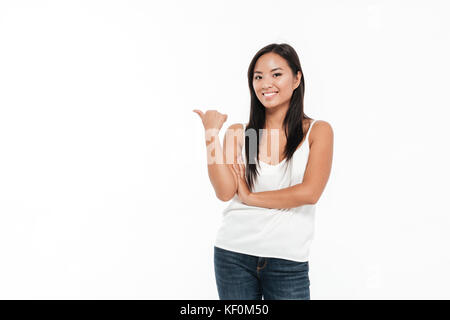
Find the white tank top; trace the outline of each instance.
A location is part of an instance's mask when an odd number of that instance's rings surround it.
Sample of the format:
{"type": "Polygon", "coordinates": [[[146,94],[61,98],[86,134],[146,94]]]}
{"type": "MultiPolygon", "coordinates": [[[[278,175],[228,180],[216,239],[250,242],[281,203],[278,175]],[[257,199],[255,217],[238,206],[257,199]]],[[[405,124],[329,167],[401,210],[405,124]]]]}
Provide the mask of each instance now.
{"type": "MultiPolygon", "coordinates": [[[[286,209],[275,209],[251,206],[242,203],[236,193],[229,205],[223,211],[222,223],[217,233],[215,246],[228,250],[261,257],[273,257],[301,262],[308,261],[310,246],[314,235],[315,205],[303,205],[298,207],[286,209]]],[[[302,183],[309,155],[309,134],[313,125],[317,120],[313,120],[305,138],[300,147],[296,149],[287,166],[285,159],[276,165],[271,165],[259,160],[258,173],[254,185],[253,192],[259,192],[277,190],[302,183]]],[[[245,147],[242,147],[242,158],[245,163],[245,147]]]]}

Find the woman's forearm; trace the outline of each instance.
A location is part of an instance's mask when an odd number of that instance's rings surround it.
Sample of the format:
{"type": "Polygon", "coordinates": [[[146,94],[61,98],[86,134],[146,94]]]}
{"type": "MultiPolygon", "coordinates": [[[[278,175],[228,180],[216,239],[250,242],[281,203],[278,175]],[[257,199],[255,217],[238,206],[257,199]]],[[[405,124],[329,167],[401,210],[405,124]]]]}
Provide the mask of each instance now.
{"type": "Polygon", "coordinates": [[[205,133],[205,137],[207,149],[208,176],[218,198],[223,201],[228,201],[235,195],[237,188],[237,182],[230,168],[231,164],[226,163],[222,147],[220,143],[220,139],[218,134],[218,130],[207,130],[205,133]]]}
{"type": "Polygon", "coordinates": [[[315,203],[311,194],[310,189],[307,185],[301,183],[296,185],[278,190],[260,192],[256,192],[250,193],[248,203],[249,205],[267,208],[282,209],[292,208],[304,205],[309,205],[315,203]]]}

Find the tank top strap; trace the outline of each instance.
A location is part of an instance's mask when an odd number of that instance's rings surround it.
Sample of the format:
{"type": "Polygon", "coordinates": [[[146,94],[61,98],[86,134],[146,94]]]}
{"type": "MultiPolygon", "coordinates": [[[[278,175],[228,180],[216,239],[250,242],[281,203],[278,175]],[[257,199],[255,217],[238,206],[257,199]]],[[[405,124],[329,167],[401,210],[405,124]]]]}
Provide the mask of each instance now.
{"type": "Polygon", "coordinates": [[[246,123],[242,123],[243,127],[243,138],[242,143],[243,141],[243,148],[245,145],[245,139],[246,135],[245,134],[246,127],[246,123]]]}
{"type": "Polygon", "coordinates": [[[241,123],[243,124],[243,133],[242,148],[240,156],[242,161],[242,162],[246,164],[245,153],[245,131],[246,125],[245,123],[241,123]]]}
{"type": "Polygon", "coordinates": [[[318,119],[316,119],[312,121],[309,128],[307,133],[306,136],[305,141],[309,141],[307,140],[309,137],[309,135],[314,124],[317,120],[318,119]]]}

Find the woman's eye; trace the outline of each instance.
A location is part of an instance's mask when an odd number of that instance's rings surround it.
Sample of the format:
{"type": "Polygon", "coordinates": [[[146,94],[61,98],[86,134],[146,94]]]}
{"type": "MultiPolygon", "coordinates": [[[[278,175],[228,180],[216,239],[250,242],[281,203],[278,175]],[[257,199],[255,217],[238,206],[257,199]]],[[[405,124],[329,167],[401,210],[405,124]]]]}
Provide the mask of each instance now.
{"type": "MultiPolygon", "coordinates": [[[[275,73],[274,75],[278,75],[280,76],[283,74],[279,73],[275,73]]],[[[259,79],[257,78],[261,76],[255,76],[254,80],[255,78],[255,80],[259,79]]]]}

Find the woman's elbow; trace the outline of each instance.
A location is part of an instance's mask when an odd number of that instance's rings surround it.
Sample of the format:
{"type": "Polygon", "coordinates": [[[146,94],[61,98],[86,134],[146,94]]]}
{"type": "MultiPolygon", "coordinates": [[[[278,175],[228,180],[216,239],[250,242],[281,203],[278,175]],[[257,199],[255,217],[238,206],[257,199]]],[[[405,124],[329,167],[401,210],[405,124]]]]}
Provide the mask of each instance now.
{"type": "Polygon", "coordinates": [[[220,200],[224,202],[228,202],[229,201],[234,197],[235,193],[235,191],[232,195],[231,193],[225,194],[218,194],[216,193],[217,198],[220,200]]]}

